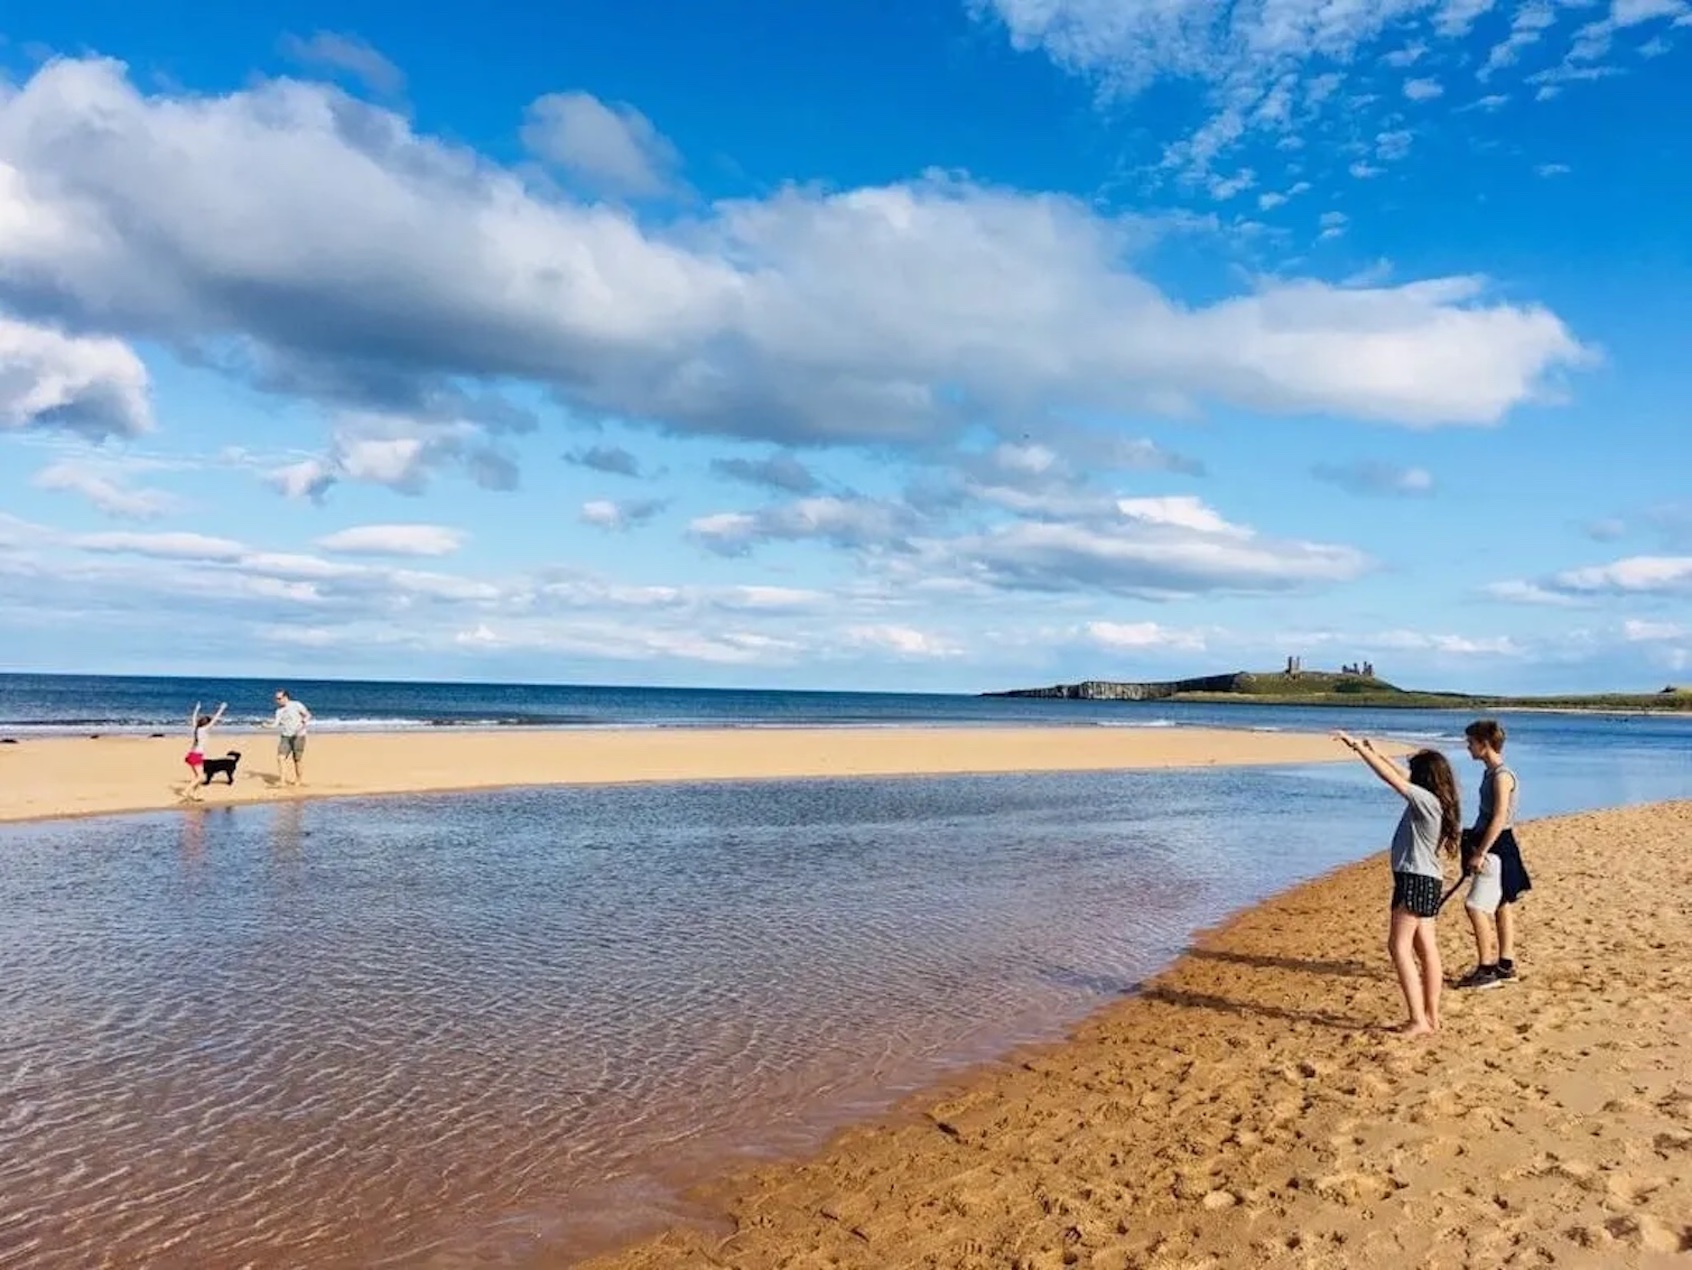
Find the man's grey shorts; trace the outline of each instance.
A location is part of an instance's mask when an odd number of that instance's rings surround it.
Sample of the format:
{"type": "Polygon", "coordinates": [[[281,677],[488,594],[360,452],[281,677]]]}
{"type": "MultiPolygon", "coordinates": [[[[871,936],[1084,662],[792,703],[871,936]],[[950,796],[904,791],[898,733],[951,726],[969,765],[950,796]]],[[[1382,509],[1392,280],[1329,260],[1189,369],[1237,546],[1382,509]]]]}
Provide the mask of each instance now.
{"type": "Polygon", "coordinates": [[[284,735],[279,738],[278,753],[280,758],[291,758],[297,761],[303,757],[306,744],[306,736],[301,734],[290,736],[284,735]]]}

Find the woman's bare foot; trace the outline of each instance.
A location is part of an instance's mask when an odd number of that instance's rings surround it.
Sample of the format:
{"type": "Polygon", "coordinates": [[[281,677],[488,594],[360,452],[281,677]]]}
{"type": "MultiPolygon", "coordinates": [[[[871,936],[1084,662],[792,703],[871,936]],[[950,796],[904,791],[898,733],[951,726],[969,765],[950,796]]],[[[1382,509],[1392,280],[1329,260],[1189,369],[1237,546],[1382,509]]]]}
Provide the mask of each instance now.
{"type": "Polygon", "coordinates": [[[1401,1025],[1395,1030],[1401,1035],[1413,1037],[1433,1036],[1437,1030],[1435,1026],[1424,1020],[1411,1020],[1401,1025]]]}

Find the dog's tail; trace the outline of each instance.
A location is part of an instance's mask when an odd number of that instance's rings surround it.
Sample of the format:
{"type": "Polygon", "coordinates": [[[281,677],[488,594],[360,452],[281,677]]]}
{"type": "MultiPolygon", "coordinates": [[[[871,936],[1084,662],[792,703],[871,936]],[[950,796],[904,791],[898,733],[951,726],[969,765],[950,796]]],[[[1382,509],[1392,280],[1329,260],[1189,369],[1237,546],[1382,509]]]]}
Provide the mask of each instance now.
{"type": "Polygon", "coordinates": [[[226,756],[227,758],[239,760],[241,756],[241,752],[239,751],[232,750],[227,752],[226,756]]]}

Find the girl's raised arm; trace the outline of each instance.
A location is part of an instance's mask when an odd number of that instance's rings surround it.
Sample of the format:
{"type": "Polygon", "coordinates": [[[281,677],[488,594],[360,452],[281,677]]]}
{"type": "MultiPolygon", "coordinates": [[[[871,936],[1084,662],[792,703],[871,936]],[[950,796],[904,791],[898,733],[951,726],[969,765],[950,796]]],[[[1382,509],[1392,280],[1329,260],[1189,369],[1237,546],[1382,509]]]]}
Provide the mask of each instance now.
{"type": "Polygon", "coordinates": [[[227,709],[227,702],[220,704],[212,718],[210,726],[214,726],[219,723],[224,716],[227,709]]]}
{"type": "Polygon", "coordinates": [[[1408,797],[1411,786],[1405,774],[1387,757],[1377,752],[1367,738],[1357,739],[1344,732],[1337,732],[1334,737],[1360,757],[1382,781],[1394,788],[1401,796],[1408,797]]]}

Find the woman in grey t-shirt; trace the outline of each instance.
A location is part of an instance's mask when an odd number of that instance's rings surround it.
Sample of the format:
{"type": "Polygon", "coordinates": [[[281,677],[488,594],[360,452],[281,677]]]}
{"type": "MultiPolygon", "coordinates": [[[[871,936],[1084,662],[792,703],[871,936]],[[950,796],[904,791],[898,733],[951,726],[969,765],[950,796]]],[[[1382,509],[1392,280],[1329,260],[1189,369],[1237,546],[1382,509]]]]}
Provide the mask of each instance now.
{"type": "Polygon", "coordinates": [[[1338,732],[1335,737],[1355,752],[1380,778],[1404,797],[1406,805],[1391,842],[1391,866],[1394,878],[1388,948],[1410,1016],[1402,1030],[1409,1035],[1427,1035],[1439,1030],[1439,1002],[1443,976],[1434,923],[1441,901],[1443,875],[1439,855],[1456,855],[1461,833],[1461,816],[1456,783],[1448,761],[1439,751],[1424,749],[1409,756],[1407,773],[1369,743],[1338,732]]]}

